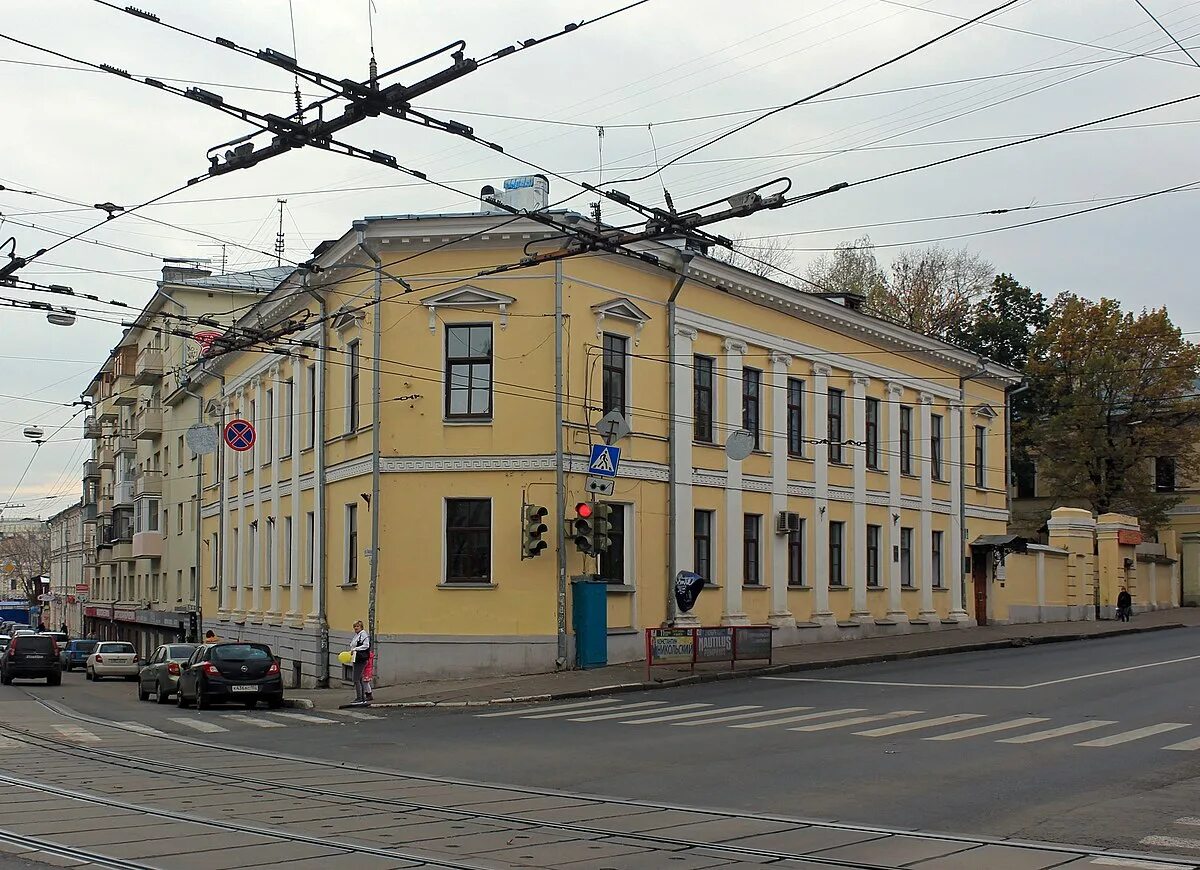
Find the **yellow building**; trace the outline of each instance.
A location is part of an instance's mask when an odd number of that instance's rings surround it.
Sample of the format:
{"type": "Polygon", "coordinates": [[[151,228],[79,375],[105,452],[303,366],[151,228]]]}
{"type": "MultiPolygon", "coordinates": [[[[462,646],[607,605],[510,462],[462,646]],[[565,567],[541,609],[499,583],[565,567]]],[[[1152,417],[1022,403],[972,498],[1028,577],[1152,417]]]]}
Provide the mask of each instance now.
{"type": "Polygon", "coordinates": [[[584,487],[595,424],[607,410],[620,410],[633,431],[621,440],[611,548],[596,561],[565,542],[565,576],[597,573],[608,582],[609,662],[641,658],[644,629],[671,619],[668,577],[694,569],[710,582],[689,617],[705,624],[772,624],[776,645],[974,624],[965,591],[963,538],[1006,531],[1005,389],[1019,377],[962,350],[865,315],[848,301],[806,294],[673,244],[645,243],[660,265],[614,254],[590,255],[476,278],[487,267],[520,261],[528,244],[553,249],[555,231],[529,219],[483,213],[367,218],[313,253],[318,271],[294,274],[241,319],[239,326],[299,325],[283,343],[211,355],[190,376],[217,426],[239,417],[256,425],[256,445],[205,467],[201,561],[204,623],[221,637],[266,640],[283,657],[288,678],[304,685],[325,680],[355,621],[370,615],[372,558],[377,558],[375,643],[379,680],[546,670],[572,654],[555,541],[577,503],[591,500],[584,487]],[[550,546],[537,558],[522,559],[522,507],[547,506],[550,546]],[[754,450],[738,462],[724,450],[730,433],[749,430],[754,450]],[[556,345],[562,347],[562,428],[556,426],[556,345]],[[373,345],[381,341],[378,418],[373,413],[373,345]],[[564,489],[556,490],[556,430],[561,433],[564,489]],[[382,261],[381,305],[373,305],[376,256],[382,261]],[[556,290],[561,297],[562,329],[556,334],[556,290]],[[371,494],[377,454],[379,494],[371,494]]]}

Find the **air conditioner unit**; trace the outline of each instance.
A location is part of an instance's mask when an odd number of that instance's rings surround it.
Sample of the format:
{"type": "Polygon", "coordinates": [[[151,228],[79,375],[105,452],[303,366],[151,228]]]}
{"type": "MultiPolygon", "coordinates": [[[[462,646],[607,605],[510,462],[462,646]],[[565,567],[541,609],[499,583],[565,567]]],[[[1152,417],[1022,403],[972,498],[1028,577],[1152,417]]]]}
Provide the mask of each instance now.
{"type": "Polygon", "coordinates": [[[795,512],[782,511],[778,514],[776,532],[782,535],[801,531],[801,519],[799,514],[795,512]]]}

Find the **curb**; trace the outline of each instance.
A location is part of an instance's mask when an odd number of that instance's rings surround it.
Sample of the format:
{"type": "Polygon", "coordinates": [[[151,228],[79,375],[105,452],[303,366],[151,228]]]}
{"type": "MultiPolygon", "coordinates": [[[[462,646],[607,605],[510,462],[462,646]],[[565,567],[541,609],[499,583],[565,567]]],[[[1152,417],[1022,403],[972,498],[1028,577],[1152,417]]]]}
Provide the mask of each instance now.
{"type": "Polygon", "coordinates": [[[315,709],[315,704],[311,699],[299,698],[300,699],[285,698],[283,704],[284,708],[299,709],[315,709]]]}
{"type": "MultiPolygon", "coordinates": [[[[1058,635],[1017,637],[941,647],[852,656],[836,659],[771,665],[735,671],[707,672],[670,679],[632,682],[582,689],[532,695],[496,698],[488,700],[446,701],[373,702],[372,708],[415,709],[438,708],[459,708],[574,699],[678,687],[726,680],[819,670],[856,665],[881,663],[964,653],[1107,638],[1177,629],[1187,627],[1180,622],[1160,625],[1128,628],[1096,633],[1082,632],[1058,635]]],[[[313,702],[303,699],[310,707],[313,702]]]]}

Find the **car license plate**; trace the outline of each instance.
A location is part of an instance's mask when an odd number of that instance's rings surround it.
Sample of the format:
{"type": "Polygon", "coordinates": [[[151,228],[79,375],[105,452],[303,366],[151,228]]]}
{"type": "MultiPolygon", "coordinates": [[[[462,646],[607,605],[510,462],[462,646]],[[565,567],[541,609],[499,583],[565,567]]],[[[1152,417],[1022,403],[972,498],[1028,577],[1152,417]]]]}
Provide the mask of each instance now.
{"type": "Polygon", "coordinates": [[[28,659],[42,659],[45,657],[40,654],[27,654],[26,657],[28,659]]]}
{"type": "Polygon", "coordinates": [[[231,692],[237,693],[246,692],[257,692],[259,687],[256,685],[234,685],[230,687],[231,692]]]}

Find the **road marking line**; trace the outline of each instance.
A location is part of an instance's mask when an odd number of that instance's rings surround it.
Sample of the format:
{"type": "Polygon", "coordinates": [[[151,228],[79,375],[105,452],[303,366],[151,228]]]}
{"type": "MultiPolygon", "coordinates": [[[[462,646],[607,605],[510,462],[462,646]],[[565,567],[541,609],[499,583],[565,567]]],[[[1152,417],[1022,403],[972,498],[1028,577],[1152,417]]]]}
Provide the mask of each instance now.
{"type": "Polygon", "coordinates": [[[1076,746],[1089,747],[1107,747],[1128,742],[1181,728],[1187,727],[1187,723],[1161,723],[1159,724],[1136,729],[1102,738],[1075,744],[1076,746]]]}
{"type": "Polygon", "coordinates": [[[1195,839],[1156,835],[1144,837],[1139,841],[1140,845],[1153,846],[1158,846],[1170,848],[1189,849],[1200,850],[1200,840],[1195,839]]]}
{"type": "Polygon", "coordinates": [[[1022,688],[1039,688],[1074,681],[1150,668],[1193,661],[1200,660],[1200,655],[1194,655],[1188,657],[1149,663],[1099,672],[1092,673],[1035,683],[1022,688]]]}
{"type": "Polygon", "coordinates": [[[222,718],[262,728],[286,728],[286,724],[272,721],[257,717],[241,714],[224,714],[222,718]]]}
{"type": "Polygon", "coordinates": [[[1041,741],[1110,725],[1118,724],[1114,721],[1104,720],[1091,720],[1015,737],[1001,739],[995,742],[1014,744],[1021,744],[1041,741]]]}
{"type": "Polygon", "coordinates": [[[1200,750],[1200,738],[1192,738],[1163,748],[1170,750],[1189,751],[1200,750]]]}
{"type": "MultiPolygon", "coordinates": [[[[585,713],[592,713],[596,710],[613,710],[624,706],[624,702],[617,701],[616,698],[605,698],[606,700],[594,702],[605,706],[585,710],[575,709],[557,709],[552,713],[532,713],[537,707],[531,707],[525,710],[528,715],[521,716],[522,719],[557,719],[561,716],[576,716],[585,713]]],[[[568,707],[575,708],[578,704],[568,704],[568,707]]],[[[666,704],[665,700],[657,703],[666,704]]]]}
{"type": "Polygon", "coordinates": [[[133,721],[127,722],[118,722],[117,724],[129,730],[156,736],[166,736],[164,732],[139,722],[133,721]]]}
{"type": "Polygon", "coordinates": [[[1181,824],[1195,826],[1200,826],[1200,818],[1194,817],[1184,817],[1175,820],[1175,824],[1181,824]]]}
{"type": "Polygon", "coordinates": [[[770,720],[763,722],[744,723],[725,727],[741,729],[753,729],[786,724],[837,715],[864,712],[865,708],[844,708],[835,710],[825,711],[793,716],[770,720]]]}
{"type": "Polygon", "coordinates": [[[1160,862],[1135,859],[1102,856],[1094,858],[1089,862],[1093,865],[1132,868],[1139,870],[1180,870],[1181,865],[1174,863],[1169,864],[1160,862]]]}
{"type": "Polygon", "coordinates": [[[228,729],[211,722],[203,720],[180,717],[170,717],[169,721],[173,722],[203,733],[211,733],[226,732],[228,729]]]}
{"type": "Polygon", "coordinates": [[[635,704],[622,704],[614,705],[610,704],[604,707],[591,710],[572,710],[524,716],[520,718],[531,719],[542,719],[566,717],[573,717],[588,713],[596,712],[596,709],[605,712],[617,709],[626,710],[651,705],[665,705],[669,702],[663,701],[655,701],[653,702],[643,702],[635,704]]]}
{"type": "Polygon", "coordinates": [[[610,705],[616,703],[617,699],[613,698],[602,698],[575,703],[547,706],[524,707],[517,709],[510,709],[499,712],[476,714],[480,718],[490,718],[514,716],[521,716],[536,711],[543,711],[543,715],[548,715],[547,711],[554,712],[590,707],[598,705],[610,705]]]}
{"type": "Polygon", "coordinates": [[[740,705],[725,708],[709,709],[684,713],[677,713],[646,719],[641,719],[629,722],[624,722],[620,724],[648,724],[681,719],[688,719],[696,717],[709,717],[716,712],[723,712],[730,713],[738,711],[761,709],[760,705],[740,705]]]}
{"type": "Polygon", "coordinates": [[[956,684],[862,680],[815,678],[776,676],[766,676],[759,679],[772,680],[840,684],[894,687],[967,689],[1025,689],[1031,687],[1025,686],[995,685],[956,684]]]}
{"type": "Polygon", "coordinates": [[[100,742],[101,738],[89,731],[77,725],[62,725],[56,724],[52,726],[64,739],[80,742],[100,742]]]}
{"type": "Polygon", "coordinates": [[[672,723],[674,726],[683,727],[721,723],[723,722],[767,716],[773,716],[805,710],[814,709],[807,706],[796,706],[794,707],[775,708],[749,713],[741,713],[733,715],[726,715],[683,722],[672,723]]]}
{"type": "Polygon", "coordinates": [[[978,736],[999,731],[1008,730],[1049,721],[1047,717],[1025,717],[989,725],[981,726],[926,738],[924,740],[941,741],[955,740],[978,736]]]}
{"type": "Polygon", "coordinates": [[[929,719],[898,724],[865,731],[855,732],[855,736],[876,737],[884,737],[907,732],[973,719],[982,718],[984,714],[953,714],[929,719]]]}
{"type": "Polygon", "coordinates": [[[316,724],[336,724],[336,720],[306,714],[290,712],[276,712],[272,711],[268,715],[285,718],[292,720],[316,724]]]}
{"type": "Polygon", "coordinates": [[[790,728],[788,730],[793,731],[810,732],[828,730],[879,721],[920,714],[925,711],[905,710],[874,714],[866,716],[859,716],[827,722],[790,728]]]}
{"type": "Polygon", "coordinates": [[[711,707],[711,704],[702,703],[668,706],[662,706],[669,702],[642,702],[637,704],[631,704],[614,712],[603,712],[589,715],[569,718],[569,721],[578,722],[588,722],[623,718],[627,716],[640,716],[672,711],[679,711],[704,707],[711,707]],[[634,708],[642,708],[654,706],[654,709],[646,709],[634,710],[634,708]]]}
{"type": "Polygon", "coordinates": [[[331,715],[344,716],[350,718],[361,720],[378,720],[386,718],[382,716],[369,714],[353,710],[328,710],[323,711],[331,715]]]}

